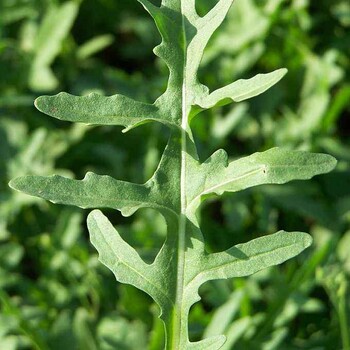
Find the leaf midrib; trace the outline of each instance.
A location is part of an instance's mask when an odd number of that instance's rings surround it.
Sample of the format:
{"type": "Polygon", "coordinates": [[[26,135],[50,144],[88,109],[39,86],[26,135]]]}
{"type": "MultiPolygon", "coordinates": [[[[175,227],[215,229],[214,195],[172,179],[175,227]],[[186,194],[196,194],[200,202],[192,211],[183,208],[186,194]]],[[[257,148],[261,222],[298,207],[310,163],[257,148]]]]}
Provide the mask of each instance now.
{"type": "MultiPolygon", "coordinates": [[[[162,209],[168,211],[176,217],[180,216],[174,210],[169,207],[160,204],[155,202],[140,201],[127,199],[123,200],[119,199],[120,202],[131,203],[130,207],[133,207],[132,204],[135,204],[135,206],[150,207],[162,209]]],[[[52,203],[57,204],[65,204],[64,200],[72,198],[78,198],[71,195],[67,195],[61,194],[60,199],[56,200],[57,199],[52,199],[41,197],[52,203]]],[[[114,204],[113,200],[109,197],[105,197],[100,195],[100,199],[109,204],[108,206],[104,206],[113,209],[118,209],[114,204]]],[[[91,198],[91,203],[97,197],[93,196],[85,195],[83,196],[78,196],[81,198],[85,198],[88,202],[91,198]]],[[[49,195],[54,195],[56,192],[46,190],[41,192],[43,193],[45,192],[49,195]]],[[[91,208],[91,206],[77,205],[76,203],[75,205],[83,209],[91,208]]]]}
{"type": "Polygon", "coordinates": [[[194,203],[202,196],[208,194],[213,193],[220,188],[239,180],[244,179],[244,178],[249,176],[254,175],[259,172],[264,170],[264,167],[260,167],[260,168],[253,170],[242,175],[221,183],[217,185],[210,187],[207,189],[206,189],[199,194],[193,199],[191,201],[188,206],[189,208],[194,203]]]}
{"type": "MultiPolygon", "coordinates": [[[[279,165],[273,166],[264,164],[260,164],[261,166],[257,169],[248,172],[242,175],[223,182],[219,184],[210,187],[202,191],[196,196],[192,199],[188,205],[188,209],[189,208],[202,196],[208,194],[213,193],[217,190],[236,181],[238,181],[250,176],[254,175],[260,172],[265,170],[266,171],[266,175],[268,178],[267,173],[268,175],[268,170],[279,168],[284,169],[296,168],[300,168],[300,166],[287,164],[285,165],[279,165]]],[[[311,176],[305,176],[299,179],[308,179],[312,177],[314,175],[309,175],[311,176]]],[[[318,167],[319,166],[323,164],[327,164],[326,160],[325,162],[321,163],[322,162],[318,163],[318,167]]],[[[303,166],[306,167],[311,167],[314,165],[312,164],[310,165],[303,166]]]]}
{"type": "Polygon", "coordinates": [[[181,108],[181,169],[180,190],[181,210],[179,218],[178,243],[178,252],[176,287],[176,298],[175,303],[176,307],[175,316],[175,335],[173,338],[173,349],[178,349],[182,342],[181,340],[183,327],[182,320],[182,311],[184,290],[186,257],[185,256],[186,232],[186,214],[187,210],[186,195],[186,181],[187,183],[186,175],[187,139],[188,118],[187,111],[187,88],[186,83],[187,73],[186,75],[187,67],[187,43],[186,28],[184,20],[183,5],[183,0],[181,0],[182,28],[183,43],[184,47],[183,50],[184,54],[183,61],[182,83],[181,108]]]}

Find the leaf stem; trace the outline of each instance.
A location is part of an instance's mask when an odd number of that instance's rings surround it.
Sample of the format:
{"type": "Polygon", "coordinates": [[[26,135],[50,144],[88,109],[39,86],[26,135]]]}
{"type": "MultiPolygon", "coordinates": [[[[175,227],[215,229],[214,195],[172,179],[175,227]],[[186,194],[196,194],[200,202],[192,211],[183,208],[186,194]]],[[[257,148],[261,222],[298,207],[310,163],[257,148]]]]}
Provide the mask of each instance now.
{"type": "MultiPolygon", "coordinates": [[[[175,308],[173,317],[174,317],[172,346],[171,350],[179,350],[184,347],[187,342],[187,323],[183,313],[183,304],[184,282],[185,267],[186,231],[186,224],[187,220],[186,215],[187,208],[186,193],[186,170],[187,148],[188,113],[187,100],[186,72],[187,62],[187,40],[184,14],[182,13],[182,36],[184,48],[183,66],[181,94],[181,156],[181,171],[180,190],[181,212],[179,216],[178,242],[177,251],[177,257],[176,294],[175,308]]],[[[183,10],[183,4],[181,0],[181,13],[183,10]]]]}
{"type": "Polygon", "coordinates": [[[348,320],[347,313],[347,307],[345,295],[347,294],[343,294],[340,298],[338,305],[338,314],[340,327],[340,331],[342,340],[343,349],[346,350],[350,350],[350,337],[348,320]]]}

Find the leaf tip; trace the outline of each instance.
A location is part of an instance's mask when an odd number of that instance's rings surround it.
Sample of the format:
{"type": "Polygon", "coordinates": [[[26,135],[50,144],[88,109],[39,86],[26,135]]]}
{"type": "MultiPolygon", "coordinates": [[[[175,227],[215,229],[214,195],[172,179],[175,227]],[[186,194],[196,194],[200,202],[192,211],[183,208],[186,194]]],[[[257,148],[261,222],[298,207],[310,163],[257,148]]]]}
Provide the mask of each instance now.
{"type": "Polygon", "coordinates": [[[18,177],[11,180],[10,181],[8,184],[8,186],[12,189],[17,191],[22,192],[24,188],[24,182],[23,180],[28,177],[26,176],[20,176],[22,177],[18,177]]]}
{"type": "Polygon", "coordinates": [[[56,95],[48,96],[50,95],[45,95],[37,97],[34,102],[34,106],[41,112],[53,117],[60,119],[63,119],[59,116],[59,112],[62,112],[62,106],[66,105],[66,98],[70,96],[70,95],[64,92],[61,92],[56,95]]]}
{"type": "Polygon", "coordinates": [[[279,70],[281,77],[281,78],[285,76],[288,72],[288,69],[286,68],[283,68],[279,69],[279,70]]]}
{"type": "Polygon", "coordinates": [[[338,161],[336,158],[330,155],[328,155],[329,159],[329,171],[330,171],[334,170],[337,165],[338,161]]]}
{"type": "MultiPolygon", "coordinates": [[[[47,199],[47,198],[44,197],[43,193],[43,189],[47,185],[46,181],[49,179],[41,176],[31,175],[25,175],[27,176],[22,176],[12,179],[8,184],[11,189],[24,193],[28,195],[47,199]]],[[[51,199],[48,199],[49,200],[51,201],[51,199]]]]}
{"type": "Polygon", "coordinates": [[[306,233],[303,233],[303,245],[304,249],[305,249],[311,246],[313,242],[313,240],[312,236],[306,233]]]}
{"type": "Polygon", "coordinates": [[[325,174],[330,172],[336,168],[338,162],[337,159],[332,156],[328,154],[319,153],[318,156],[319,166],[319,170],[318,174],[325,174]]]}
{"type": "Polygon", "coordinates": [[[131,207],[126,207],[121,210],[121,214],[125,217],[129,217],[133,215],[137,210],[139,208],[131,207]]]}
{"type": "Polygon", "coordinates": [[[98,209],[94,209],[88,214],[87,219],[87,225],[89,229],[90,230],[93,224],[97,222],[99,222],[104,219],[106,219],[106,218],[102,212],[102,211],[98,209]]]}
{"type": "Polygon", "coordinates": [[[11,189],[16,190],[16,182],[17,178],[10,180],[8,184],[8,185],[11,189]]]}
{"type": "Polygon", "coordinates": [[[39,97],[34,100],[34,104],[35,108],[42,112],[43,112],[44,107],[46,99],[46,97],[45,96],[41,96],[39,97]]]}

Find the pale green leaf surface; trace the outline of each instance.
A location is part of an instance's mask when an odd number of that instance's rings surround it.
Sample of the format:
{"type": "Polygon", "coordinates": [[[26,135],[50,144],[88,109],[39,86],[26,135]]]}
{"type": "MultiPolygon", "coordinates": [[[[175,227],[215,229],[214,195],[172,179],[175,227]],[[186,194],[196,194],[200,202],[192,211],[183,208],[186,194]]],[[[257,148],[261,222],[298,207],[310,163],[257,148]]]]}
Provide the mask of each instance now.
{"type": "Polygon", "coordinates": [[[231,101],[235,102],[239,102],[259,95],[267,90],[281,80],[286,73],[287,73],[287,69],[280,69],[273,72],[266,74],[259,74],[254,77],[250,79],[242,79],[238,80],[231,84],[225,87],[218,89],[211,93],[205,98],[201,100],[196,102],[199,106],[206,109],[213,107],[217,105],[224,105],[230,103],[231,101]]]}
{"type": "Polygon", "coordinates": [[[247,276],[267,267],[277,265],[297,255],[311,245],[312,239],[308,234],[300,232],[291,232],[279,231],[277,233],[255,239],[247,243],[237,245],[224,252],[211,254],[206,257],[202,263],[202,271],[195,279],[209,280],[220,278],[227,278],[247,276]]]}
{"type": "Polygon", "coordinates": [[[28,175],[11,180],[9,184],[11,188],[25,193],[45,199],[58,204],[74,205],[83,208],[110,208],[120,210],[124,216],[128,216],[134,213],[137,209],[145,207],[157,209],[172,216],[178,216],[179,204],[174,193],[177,189],[179,180],[178,165],[178,161],[174,155],[178,146],[177,142],[170,140],[165,150],[159,166],[152,178],[144,184],[138,184],[117,180],[109,176],[103,175],[98,175],[88,171],[83,180],[72,179],[56,175],[47,177],[43,176],[28,175]]]}
{"type": "Polygon", "coordinates": [[[92,208],[101,207],[119,209],[137,206],[142,206],[142,203],[146,201],[148,189],[144,186],[116,180],[108,176],[102,176],[92,173],[88,173],[83,180],[75,180],[55,175],[50,177],[38,176],[26,176],[15,179],[10,182],[10,186],[15,189],[31,195],[36,195],[41,197],[54,203],[73,205],[83,208],[92,208]]]}
{"type": "Polygon", "coordinates": [[[156,106],[136,101],[122,95],[116,95],[108,97],[93,93],[83,97],[74,96],[66,93],[60,93],[55,96],[43,96],[36,99],[35,106],[41,111],[51,116],[61,120],[90,124],[107,125],[120,125],[129,128],[138,124],[153,120],[158,120],[163,121],[159,114],[156,106]]]}
{"type": "Polygon", "coordinates": [[[161,287],[162,275],[151,266],[146,264],[140,257],[136,251],[121,238],[119,234],[114,228],[106,217],[99,211],[95,209],[88,217],[87,221],[92,243],[100,254],[99,260],[110,269],[115,275],[118,281],[133,285],[149,294],[161,305],[172,303],[171,296],[167,294],[167,290],[161,287]]]}
{"type": "Polygon", "coordinates": [[[188,343],[186,347],[186,349],[193,350],[205,350],[220,349],[226,341],[226,337],[222,335],[220,336],[216,336],[202,340],[202,341],[194,343],[188,343]]]}
{"type": "Polygon", "coordinates": [[[325,154],[316,154],[300,151],[292,151],[278,148],[274,148],[264,152],[259,152],[247,157],[228,163],[228,158],[226,152],[222,150],[218,150],[203,164],[196,162],[188,168],[189,185],[187,189],[189,203],[188,207],[199,205],[202,196],[214,193],[220,195],[224,192],[236,192],[254,186],[265,184],[282,184],[294,180],[306,180],[316,175],[329,172],[335,167],[336,161],[333,157],[325,154]]]}
{"type": "Polygon", "coordinates": [[[138,209],[144,207],[152,207],[167,210],[169,209],[153,201],[150,185],[142,185],[116,180],[111,177],[98,175],[90,172],[86,174],[83,180],[77,180],[55,175],[50,177],[38,176],[26,176],[15,179],[10,182],[10,187],[28,194],[38,196],[53,203],[70,205],[74,205],[83,208],[111,208],[120,210],[125,216],[129,216],[138,209]]]}
{"type": "Polygon", "coordinates": [[[153,263],[149,265],[143,261],[135,250],[124,241],[105,216],[100,211],[93,211],[87,219],[92,242],[98,250],[101,260],[115,275],[119,281],[133,285],[149,294],[159,305],[166,332],[166,350],[206,349],[216,350],[221,348],[226,338],[219,335],[193,343],[188,340],[188,316],[191,306],[199,299],[198,288],[208,280],[247,276],[264,268],[279,264],[301,252],[311,244],[311,238],[307,234],[298,232],[287,233],[283,231],[236,246],[224,252],[209,254],[205,252],[205,242],[195,215],[202,198],[209,194],[239,191],[253,186],[270,183],[280,184],[293,180],[308,179],[315,175],[328,172],[334,168],[336,161],[330,156],[274,149],[229,162],[226,153],[220,149],[204,163],[200,163],[190,126],[191,118],[201,110],[233,101],[237,102],[259,95],[279,81],[287,70],[282,69],[246,80],[242,79],[210,93],[209,88],[198,81],[198,70],[205,48],[213,33],[220,26],[234,0],[221,0],[202,18],[196,13],[195,0],[163,0],[159,8],[146,0],[139,0],[153,18],[162,38],[161,42],[154,50],[155,54],[163,60],[169,69],[168,89],[153,103],[144,103],[119,94],[109,97],[93,94],[82,97],[61,93],[55,96],[44,96],[37,99],[35,104],[38,109],[49,115],[62,120],[92,124],[124,126],[127,130],[149,121],[156,121],[167,125],[171,130],[171,136],[155,174],[144,184],[136,184],[90,173],[82,180],[74,180],[61,177],[38,177],[30,176],[14,179],[9,185],[15,189],[59,203],[75,205],[86,208],[108,207],[121,210],[124,215],[130,215],[139,208],[148,207],[159,210],[166,219],[168,230],[167,239],[153,263]]]}
{"type": "MultiPolygon", "coordinates": [[[[165,266],[159,266],[156,261],[153,265],[147,265],[140,257],[137,252],[124,241],[105,216],[98,210],[94,210],[88,217],[88,226],[92,243],[98,251],[100,261],[114,273],[118,281],[133,285],[149,294],[158,304],[162,308],[164,305],[173,306],[173,295],[174,289],[169,289],[164,286],[168,284],[167,277],[164,273],[166,270],[165,266]]],[[[218,349],[225,341],[225,336],[215,336],[196,343],[188,344],[188,349],[210,349],[215,345],[218,349]]],[[[161,316],[166,320],[167,314],[161,316]]]]}
{"type": "MultiPolygon", "coordinates": [[[[170,71],[169,81],[167,91],[152,104],[139,102],[122,95],[116,95],[108,97],[95,94],[82,97],[61,93],[55,96],[43,96],[38,98],[35,103],[36,107],[41,111],[51,116],[62,120],[92,124],[122,125],[128,130],[145,122],[156,121],[172,126],[179,127],[182,122],[182,116],[176,113],[178,102],[182,100],[181,94],[183,86],[177,71],[182,67],[181,57],[176,51],[182,52],[183,48],[177,44],[183,40],[180,36],[183,26],[188,45],[186,57],[192,57],[185,64],[188,74],[186,72],[188,98],[194,106],[198,106],[203,110],[219,104],[226,104],[232,101],[237,102],[259,95],[278,82],[286,72],[286,68],[267,74],[260,74],[253,78],[246,80],[242,79],[209,94],[209,88],[198,82],[196,76],[205,47],[212,35],[224,18],[232,3],[232,0],[221,0],[205,17],[201,18],[195,12],[194,1],[188,1],[182,5],[188,14],[182,18],[169,9],[179,9],[177,2],[170,1],[159,8],[148,1],[140,1],[153,17],[161,34],[163,42],[155,48],[155,53],[166,62],[170,71]],[[176,89],[177,84],[181,86],[180,90],[176,89]]],[[[192,115],[198,113],[198,109],[192,115]]]]}

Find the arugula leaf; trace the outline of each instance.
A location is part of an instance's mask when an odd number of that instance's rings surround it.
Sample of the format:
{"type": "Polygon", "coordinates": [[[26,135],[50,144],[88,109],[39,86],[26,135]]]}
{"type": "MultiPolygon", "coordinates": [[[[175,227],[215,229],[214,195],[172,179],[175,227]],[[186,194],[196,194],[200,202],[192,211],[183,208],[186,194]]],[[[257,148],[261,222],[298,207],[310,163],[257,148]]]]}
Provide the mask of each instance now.
{"type": "Polygon", "coordinates": [[[205,163],[200,163],[190,127],[191,118],[202,110],[218,105],[241,101],[259,95],[280,80],[287,71],[283,69],[246,80],[240,80],[210,93],[209,88],[198,81],[197,74],[204,50],[211,36],[222,22],[234,0],[221,0],[202,18],[195,11],[195,0],[163,0],[160,7],[154,5],[147,0],[138,0],[153,17],[163,41],[153,51],[168,65],[169,79],[166,91],[152,104],[143,103],[118,94],[110,97],[94,94],[82,97],[61,93],[55,96],[42,96],[36,100],[36,107],[44,113],[59,119],[92,124],[122,125],[128,130],[146,122],[155,121],[167,125],[171,131],[171,136],[155,174],[144,184],[134,184],[90,173],[82,180],[73,180],[58,176],[48,177],[27,176],[12,180],[10,186],[15,189],[59,203],[79,206],[85,208],[99,208],[106,207],[118,209],[125,215],[130,215],[139,208],[147,207],[159,210],[167,222],[168,236],[152,265],[146,264],[134,249],[125,242],[104,215],[99,211],[93,211],[88,218],[88,226],[93,244],[100,254],[100,259],[115,275],[120,282],[131,284],[149,294],[159,305],[166,332],[166,349],[219,349],[225,342],[225,336],[213,336],[198,342],[190,342],[188,335],[188,314],[192,305],[199,300],[198,289],[205,281],[250,275],[266,267],[277,265],[298,254],[311,244],[311,237],[305,233],[281,231],[231,248],[224,252],[209,254],[205,251],[204,239],[195,213],[206,195],[239,191],[254,186],[265,184],[280,184],[297,179],[301,180],[330,171],[335,167],[336,160],[328,155],[284,150],[276,148],[230,162],[225,151],[218,150],[205,163]]]}

